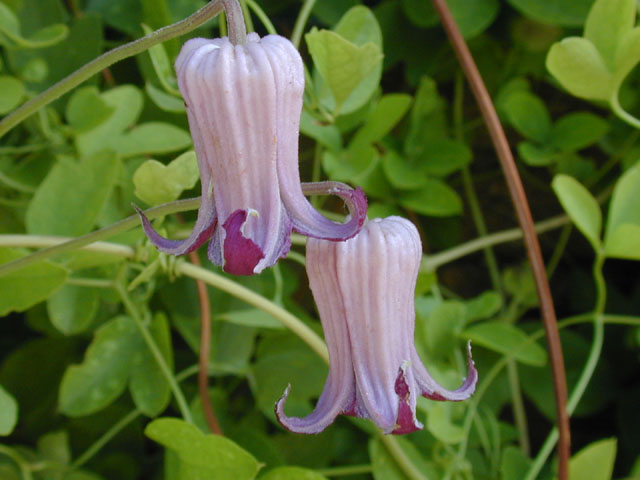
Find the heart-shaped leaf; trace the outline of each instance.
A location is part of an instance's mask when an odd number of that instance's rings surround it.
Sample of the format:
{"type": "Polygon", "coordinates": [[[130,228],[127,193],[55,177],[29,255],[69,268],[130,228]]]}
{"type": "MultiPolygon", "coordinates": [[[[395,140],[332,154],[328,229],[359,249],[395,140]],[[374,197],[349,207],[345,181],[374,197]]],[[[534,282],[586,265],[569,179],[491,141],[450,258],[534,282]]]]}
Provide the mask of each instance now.
{"type": "Polygon", "coordinates": [[[578,37],[571,37],[554,44],[549,51],[546,60],[547,68],[566,90],[575,96],[587,99],[608,101],[614,89],[614,76],[608,69],[600,54],[592,42],[584,38],[578,37]]]}
{"type": "Polygon", "coordinates": [[[176,200],[183,191],[194,187],[199,177],[196,155],[192,150],[179,156],[167,165],[161,163],[155,160],[146,160],[135,172],[133,178],[136,196],[150,205],[158,205],[176,200]]]}
{"type": "Polygon", "coordinates": [[[636,9],[636,0],[596,0],[591,8],[585,24],[584,34],[584,38],[592,42],[600,53],[606,64],[613,70],[616,51],[622,39],[633,27],[635,23],[636,9]]]}

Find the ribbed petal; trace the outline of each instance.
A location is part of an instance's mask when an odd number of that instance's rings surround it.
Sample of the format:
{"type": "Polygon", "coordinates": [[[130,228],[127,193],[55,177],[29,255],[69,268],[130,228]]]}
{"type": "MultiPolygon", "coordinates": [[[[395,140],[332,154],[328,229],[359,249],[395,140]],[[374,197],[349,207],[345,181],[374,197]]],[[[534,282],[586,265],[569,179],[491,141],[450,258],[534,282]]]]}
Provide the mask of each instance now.
{"type": "Polygon", "coordinates": [[[254,243],[263,255],[250,273],[257,273],[274,263],[288,248],[288,244],[283,244],[283,231],[291,230],[291,223],[281,203],[276,164],[277,144],[276,113],[276,91],[287,86],[278,86],[266,54],[268,48],[256,34],[249,34],[245,45],[232,45],[226,38],[209,41],[193,40],[187,43],[177,61],[178,83],[185,100],[201,172],[207,170],[213,179],[213,192],[219,223],[213,244],[209,249],[210,257],[218,259],[238,249],[226,249],[227,230],[220,226],[226,224],[234,212],[255,210],[258,215],[247,218],[243,225],[243,237],[254,243]],[[223,250],[218,254],[211,251],[214,246],[223,250]],[[196,137],[205,141],[196,142],[196,137]]]}
{"type": "Polygon", "coordinates": [[[262,38],[262,43],[266,46],[265,51],[273,70],[277,88],[276,118],[277,142],[277,167],[282,199],[292,220],[293,228],[304,235],[331,240],[344,240],[352,237],[360,230],[366,216],[366,198],[361,190],[353,190],[345,185],[334,182],[332,186],[312,186],[305,188],[305,194],[337,194],[347,202],[351,216],[350,220],[344,224],[335,223],[323,216],[313,208],[304,196],[300,181],[298,165],[298,146],[299,126],[304,88],[304,68],[299,54],[291,42],[282,37],[270,35],[262,38]]]}
{"type": "Polygon", "coordinates": [[[413,300],[416,278],[421,256],[421,249],[418,235],[411,223],[398,217],[391,217],[384,220],[376,219],[370,221],[356,237],[338,245],[338,274],[343,296],[357,386],[362,403],[369,416],[385,433],[413,431],[422,427],[415,417],[416,394],[415,384],[410,366],[414,321],[413,300]]]}
{"type": "Polygon", "coordinates": [[[277,403],[275,410],[278,421],[288,430],[299,433],[319,433],[332,423],[338,414],[346,412],[352,407],[355,399],[355,381],[352,366],[348,332],[343,313],[344,309],[336,272],[335,263],[326,263],[328,259],[335,257],[335,243],[310,239],[307,245],[307,271],[310,286],[317,304],[329,352],[330,362],[330,371],[322,394],[313,413],[304,418],[288,417],[284,414],[284,406],[289,390],[288,386],[283,396],[277,403]]]}

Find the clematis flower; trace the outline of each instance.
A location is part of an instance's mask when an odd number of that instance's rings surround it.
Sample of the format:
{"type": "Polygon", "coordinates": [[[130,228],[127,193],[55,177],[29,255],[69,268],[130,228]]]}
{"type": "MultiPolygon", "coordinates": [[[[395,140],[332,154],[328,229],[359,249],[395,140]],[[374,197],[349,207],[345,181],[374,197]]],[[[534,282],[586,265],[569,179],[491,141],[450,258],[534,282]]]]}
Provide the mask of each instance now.
{"type": "Polygon", "coordinates": [[[304,235],[336,241],[350,238],[360,230],[366,216],[367,204],[364,193],[337,182],[326,182],[301,185],[298,167],[298,140],[304,81],[303,63],[298,52],[289,40],[274,34],[261,38],[256,34],[250,33],[245,44],[233,45],[227,37],[210,40],[196,38],[185,43],[175,63],[179,88],[184,98],[200,171],[202,190],[202,201],[193,231],[187,239],[180,241],[166,239],[159,235],[139,209],[144,231],[159,250],[169,254],[180,255],[193,251],[209,239],[208,257],[231,274],[248,275],[259,273],[287,254],[290,247],[290,233],[294,230],[304,235]],[[344,200],[350,212],[350,219],[344,224],[332,222],[317,212],[305,198],[303,194],[336,194],[344,200]]]}
{"type": "Polygon", "coordinates": [[[299,433],[319,433],[335,420],[337,415],[344,414],[370,419],[386,433],[405,434],[423,428],[416,416],[416,402],[419,395],[436,400],[460,401],[468,398],[476,390],[477,374],[468,344],[467,378],[457,390],[446,390],[431,377],[419,358],[414,345],[414,291],[422,255],[420,238],[414,224],[400,217],[370,220],[357,236],[345,242],[337,243],[310,239],[307,244],[306,263],[310,286],[318,308],[329,352],[330,368],[327,380],[314,412],[304,418],[286,417],[284,407],[290,385],[275,406],[276,417],[287,430],[299,433]]]}

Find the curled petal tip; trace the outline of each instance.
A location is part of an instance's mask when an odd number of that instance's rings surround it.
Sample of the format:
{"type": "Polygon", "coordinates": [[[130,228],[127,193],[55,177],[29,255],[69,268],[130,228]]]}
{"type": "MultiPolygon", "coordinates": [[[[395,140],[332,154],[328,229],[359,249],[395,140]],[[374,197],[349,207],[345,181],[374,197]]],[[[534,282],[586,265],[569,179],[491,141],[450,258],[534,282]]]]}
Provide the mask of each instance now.
{"type": "Polygon", "coordinates": [[[157,233],[144,213],[137,205],[132,204],[140,218],[142,223],[143,231],[152,243],[162,252],[174,255],[182,255],[195,250],[209,239],[212,235],[217,223],[215,208],[211,205],[207,205],[201,206],[196,224],[191,234],[187,239],[181,240],[172,240],[164,237],[157,233]]]}
{"type": "Polygon", "coordinates": [[[253,275],[255,267],[265,256],[261,248],[252,240],[244,236],[243,231],[243,227],[247,219],[248,214],[248,210],[237,210],[228,217],[223,226],[226,232],[226,236],[224,242],[224,271],[236,275],[253,275]]]}

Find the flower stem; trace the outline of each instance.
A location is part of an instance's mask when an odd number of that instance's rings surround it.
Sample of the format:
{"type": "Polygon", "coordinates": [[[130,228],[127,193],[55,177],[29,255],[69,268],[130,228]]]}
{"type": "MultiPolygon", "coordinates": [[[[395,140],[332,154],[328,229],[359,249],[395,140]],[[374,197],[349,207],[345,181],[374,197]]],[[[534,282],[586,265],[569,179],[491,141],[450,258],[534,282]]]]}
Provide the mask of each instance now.
{"type": "Polygon", "coordinates": [[[189,17],[169,26],[164,27],[132,42],[115,48],[103,54],[80,68],[55,84],[51,87],[27,102],[0,121],[0,137],[27,118],[45,106],[71,90],[102,70],[119,61],[145,51],[153,46],[189,32],[195,29],[221,12],[223,3],[228,3],[232,0],[212,0],[189,17]]]}
{"type": "Polygon", "coordinates": [[[246,43],[246,26],[241,5],[238,2],[238,0],[221,0],[224,9],[226,17],[228,34],[230,42],[234,45],[242,45],[246,43]]]}
{"type": "Polygon", "coordinates": [[[183,393],[173,373],[168,366],[164,357],[151,334],[144,324],[140,313],[129,296],[127,290],[124,286],[122,281],[117,281],[115,287],[128,313],[135,322],[144,340],[173,392],[182,416],[185,421],[192,424],[194,423],[191,413],[183,393]]]}
{"type": "Polygon", "coordinates": [[[302,35],[307,21],[316,2],[316,0],[305,0],[305,1],[299,13],[295,23],[291,38],[291,41],[296,48],[299,48],[302,35]]]}
{"type": "MultiPolygon", "coordinates": [[[[136,252],[130,247],[121,245],[113,247],[113,251],[108,251],[110,244],[96,243],[140,225],[138,215],[133,215],[110,226],[73,239],[62,237],[47,237],[28,235],[0,235],[0,247],[3,241],[8,242],[3,246],[16,245],[9,243],[13,240],[25,241],[17,245],[35,247],[44,246],[44,249],[29,255],[4,264],[0,266],[0,277],[18,270],[36,262],[48,259],[56,255],[83,248],[89,251],[99,251],[105,253],[112,253],[120,256],[133,257],[136,252]],[[34,243],[29,243],[31,238],[34,243]]],[[[198,209],[200,202],[200,197],[192,199],[182,200],[165,204],[146,210],[145,214],[150,220],[159,217],[174,213],[198,209]]]]}

